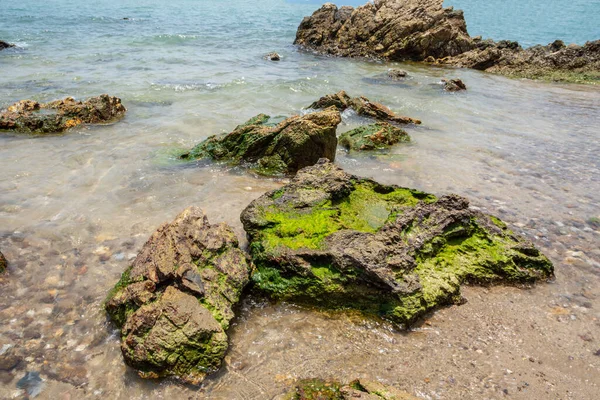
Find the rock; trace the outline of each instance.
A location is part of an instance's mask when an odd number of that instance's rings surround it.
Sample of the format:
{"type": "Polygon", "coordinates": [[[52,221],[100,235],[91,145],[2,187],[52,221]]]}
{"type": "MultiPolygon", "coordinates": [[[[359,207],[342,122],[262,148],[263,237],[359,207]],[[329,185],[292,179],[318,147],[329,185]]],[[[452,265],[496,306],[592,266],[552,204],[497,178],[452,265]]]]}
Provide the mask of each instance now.
{"type": "Polygon", "coordinates": [[[233,308],[238,301],[242,290],[249,280],[250,267],[245,254],[238,246],[238,241],[232,229],[225,224],[210,225],[204,213],[196,207],[190,207],[184,211],[171,223],[163,225],[153,234],[107,298],[105,308],[111,318],[121,329],[121,348],[126,363],[139,371],[140,377],[153,378],[174,375],[189,383],[199,383],[206,375],[219,369],[228,346],[226,331],[234,315],[233,308]]]}
{"type": "Polygon", "coordinates": [[[466,85],[459,79],[442,79],[441,81],[443,85],[443,87],[445,91],[454,92],[458,91],[465,90],[467,89],[466,85]]]}
{"type": "Polygon", "coordinates": [[[6,270],[7,266],[7,261],[3,254],[0,251],[0,273],[2,273],[6,270]]]}
{"type": "Polygon", "coordinates": [[[290,391],[283,395],[278,397],[277,400],[351,400],[355,399],[374,400],[417,400],[417,398],[407,393],[392,387],[381,384],[377,382],[371,382],[363,380],[354,380],[348,384],[344,384],[337,381],[328,381],[320,379],[307,379],[298,381],[290,391]]]}
{"type": "Polygon", "coordinates": [[[333,4],[327,3],[309,17],[304,18],[298,29],[294,43],[303,47],[323,53],[346,57],[370,57],[401,61],[406,60],[421,61],[430,56],[440,58],[457,55],[472,49],[474,45],[473,40],[468,35],[462,11],[455,11],[451,8],[442,8],[443,0],[380,0],[366,4],[355,9],[351,7],[339,8],[333,4]]]}
{"type": "Polygon", "coordinates": [[[69,97],[64,99],[42,104],[31,100],[20,101],[10,106],[4,112],[0,113],[0,130],[9,130],[32,133],[52,133],[61,132],[73,127],[83,124],[94,124],[111,122],[122,118],[126,111],[119,98],[104,94],[97,97],[93,97],[82,102],[69,97]]]}
{"type": "Polygon", "coordinates": [[[2,50],[8,48],[15,47],[15,45],[13,44],[8,43],[4,41],[0,40],[0,50],[2,50]]]}
{"type": "Polygon", "coordinates": [[[393,145],[400,142],[406,142],[410,141],[410,136],[403,130],[385,122],[380,122],[373,124],[360,127],[344,133],[339,137],[339,144],[349,150],[371,150],[388,148],[393,145]]]}
{"type": "Polygon", "coordinates": [[[33,398],[39,395],[42,391],[44,387],[44,383],[38,372],[30,371],[25,374],[16,384],[17,388],[21,389],[26,391],[28,398],[33,398]]]}
{"type": "Polygon", "coordinates": [[[405,124],[412,123],[421,125],[421,121],[413,118],[402,116],[398,116],[387,107],[379,103],[373,102],[363,96],[352,98],[343,90],[337,93],[323,96],[318,100],[312,103],[308,108],[313,109],[321,109],[329,107],[336,107],[339,111],[343,111],[349,108],[353,109],[358,115],[382,121],[405,124]]]}
{"type": "Polygon", "coordinates": [[[298,28],[295,43],[305,48],[322,53],[346,57],[365,57],[398,61],[410,60],[472,68],[508,76],[573,82],[597,82],[600,78],[600,40],[589,42],[583,46],[573,45],[565,46],[564,42],[558,40],[546,46],[535,46],[524,50],[517,42],[502,40],[497,42],[469,36],[462,11],[443,7],[443,0],[378,0],[354,9],[346,6],[340,8],[328,2],[309,17],[305,17],[298,28]]]}
{"type": "Polygon", "coordinates": [[[408,73],[406,71],[398,69],[390,69],[388,72],[388,77],[393,80],[402,80],[402,79],[407,77],[408,75],[408,73]]]}
{"type": "Polygon", "coordinates": [[[58,381],[67,383],[77,387],[81,387],[88,384],[87,371],[82,365],[74,366],[64,363],[47,362],[42,365],[42,372],[49,378],[58,381]]]}
{"type": "Polygon", "coordinates": [[[22,362],[23,358],[17,353],[12,345],[4,344],[0,349],[0,371],[10,371],[18,366],[22,362]]]}
{"type": "Polygon", "coordinates": [[[275,52],[273,52],[265,55],[264,58],[271,61],[280,61],[281,58],[279,54],[275,52]]]}
{"type": "Polygon", "coordinates": [[[210,158],[220,161],[226,161],[231,164],[252,163],[257,171],[263,174],[294,174],[298,169],[315,164],[321,158],[327,158],[334,161],[337,144],[336,129],[341,120],[340,112],[332,107],[322,111],[300,116],[293,116],[276,125],[269,124],[269,116],[261,114],[239,126],[231,133],[212,136],[199,144],[188,153],[180,157],[184,159],[210,158]]]}
{"type": "Polygon", "coordinates": [[[256,289],[276,299],[293,301],[329,309],[355,309],[367,314],[377,315],[399,323],[409,324],[428,311],[445,304],[461,302],[460,287],[462,283],[528,283],[553,276],[553,265],[531,243],[517,236],[499,220],[470,208],[467,199],[454,195],[437,198],[430,194],[395,186],[382,185],[372,180],[350,175],[326,160],[320,160],[318,164],[301,170],[291,182],[279,189],[267,193],[251,203],[242,213],[241,220],[248,235],[250,248],[256,271],[252,278],[256,289]]]}

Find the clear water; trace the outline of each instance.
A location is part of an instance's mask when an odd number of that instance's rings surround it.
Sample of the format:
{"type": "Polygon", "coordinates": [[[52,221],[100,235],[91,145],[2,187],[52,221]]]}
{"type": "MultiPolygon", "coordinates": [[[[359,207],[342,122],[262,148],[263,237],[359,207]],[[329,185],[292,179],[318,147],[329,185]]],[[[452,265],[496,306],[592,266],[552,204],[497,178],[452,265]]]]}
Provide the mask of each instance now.
{"type": "MultiPolygon", "coordinates": [[[[294,379],[314,376],[373,379],[398,386],[425,399],[504,398],[504,388],[515,398],[552,398],[570,392],[566,398],[593,399],[599,388],[597,332],[600,304],[600,234],[590,218],[600,218],[600,90],[596,86],[556,85],[514,80],[473,71],[435,68],[412,64],[387,64],[321,57],[297,51],[291,44],[299,21],[316,8],[315,3],[236,0],[225,2],[178,0],[168,2],[148,0],[78,2],[54,1],[0,2],[0,37],[21,47],[0,52],[0,107],[21,99],[53,100],[67,95],[81,98],[106,92],[121,97],[129,112],[123,121],[108,126],[80,127],[64,135],[39,137],[0,135],[0,248],[11,262],[8,273],[0,278],[0,348],[15,348],[24,358],[16,371],[0,371],[0,398],[23,398],[18,383],[30,371],[44,378],[39,398],[92,398],[131,399],[176,398],[265,399],[277,395],[294,379]],[[318,97],[342,89],[386,103],[396,112],[423,120],[423,126],[408,128],[413,143],[396,147],[388,155],[352,155],[339,150],[336,162],[353,173],[440,194],[454,192],[468,196],[474,205],[501,217],[543,249],[557,266],[557,282],[527,290],[511,288],[467,288],[468,305],[440,310],[413,332],[401,332],[389,325],[350,315],[328,315],[290,306],[247,301],[231,334],[231,348],[222,371],[200,388],[188,387],[169,381],[143,381],[122,363],[116,332],[100,308],[105,295],[155,228],[192,204],[205,208],[212,222],[229,222],[243,238],[239,213],[253,199],[285,182],[281,179],[267,179],[215,164],[177,164],[172,155],[178,148],[189,148],[209,135],[228,130],[255,114],[288,115],[299,112],[318,97]],[[442,93],[439,80],[448,76],[463,78],[469,89],[466,93],[442,93]],[[392,66],[407,69],[411,78],[396,85],[379,78],[392,66]],[[275,50],[284,57],[279,63],[264,61],[261,56],[275,50]]],[[[347,113],[339,133],[365,122],[347,113]]]]}
{"type": "Polygon", "coordinates": [[[507,40],[518,41],[521,45],[526,47],[538,44],[545,45],[559,39],[567,43],[576,43],[581,45],[588,41],[600,39],[600,0],[561,0],[539,1],[507,0],[489,0],[485,1],[471,0],[445,0],[444,5],[464,10],[469,34],[473,36],[481,35],[485,38],[491,38],[495,40],[507,40]]]}

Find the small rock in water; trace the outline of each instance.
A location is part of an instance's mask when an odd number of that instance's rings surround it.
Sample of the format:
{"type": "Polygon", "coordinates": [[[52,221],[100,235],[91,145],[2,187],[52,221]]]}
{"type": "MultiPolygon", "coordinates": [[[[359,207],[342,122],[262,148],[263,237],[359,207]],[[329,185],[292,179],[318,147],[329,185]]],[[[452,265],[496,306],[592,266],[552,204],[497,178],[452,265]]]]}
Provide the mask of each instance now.
{"type": "Polygon", "coordinates": [[[409,75],[408,74],[406,71],[398,69],[390,69],[388,72],[388,77],[392,79],[393,80],[402,80],[400,79],[405,78],[409,75]]]}
{"type": "Polygon", "coordinates": [[[40,394],[43,389],[43,381],[38,372],[27,372],[24,377],[19,380],[16,384],[17,388],[25,390],[31,398],[35,397],[40,394]]]}
{"type": "Polygon", "coordinates": [[[264,56],[265,59],[272,61],[280,61],[281,58],[279,54],[275,52],[272,52],[264,56]]]}
{"type": "Polygon", "coordinates": [[[454,92],[458,91],[465,90],[467,89],[466,85],[459,79],[442,79],[441,82],[443,83],[443,87],[445,91],[454,92]]]}

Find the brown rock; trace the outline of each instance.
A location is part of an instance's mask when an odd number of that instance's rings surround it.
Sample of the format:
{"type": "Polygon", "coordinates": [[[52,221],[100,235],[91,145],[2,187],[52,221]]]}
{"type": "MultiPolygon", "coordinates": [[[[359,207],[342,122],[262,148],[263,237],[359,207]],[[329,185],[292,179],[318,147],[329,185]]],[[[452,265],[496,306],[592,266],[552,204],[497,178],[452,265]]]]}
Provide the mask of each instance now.
{"type": "Polygon", "coordinates": [[[442,79],[443,86],[444,90],[451,92],[461,91],[462,90],[466,90],[467,88],[465,84],[459,79],[442,79]]]}

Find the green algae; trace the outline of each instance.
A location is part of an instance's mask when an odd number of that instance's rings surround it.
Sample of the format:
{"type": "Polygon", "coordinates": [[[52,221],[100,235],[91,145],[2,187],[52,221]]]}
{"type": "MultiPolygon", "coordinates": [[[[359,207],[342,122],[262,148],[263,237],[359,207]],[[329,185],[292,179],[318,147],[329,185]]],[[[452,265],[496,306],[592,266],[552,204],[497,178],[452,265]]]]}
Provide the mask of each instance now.
{"type": "Polygon", "coordinates": [[[339,144],[349,150],[367,150],[386,149],[397,143],[410,141],[410,136],[403,130],[385,122],[380,122],[373,124],[359,127],[342,134],[339,139],[339,144]]]}

